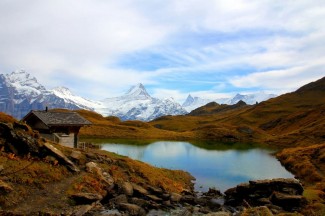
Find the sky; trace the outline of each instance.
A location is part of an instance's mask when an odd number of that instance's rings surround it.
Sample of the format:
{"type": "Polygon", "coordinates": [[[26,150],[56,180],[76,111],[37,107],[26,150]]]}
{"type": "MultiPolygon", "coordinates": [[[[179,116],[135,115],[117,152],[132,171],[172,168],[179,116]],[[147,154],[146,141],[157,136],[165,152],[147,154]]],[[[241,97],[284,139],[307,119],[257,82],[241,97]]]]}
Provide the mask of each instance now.
{"type": "Polygon", "coordinates": [[[214,99],[231,96],[237,93],[252,93],[262,91],[269,93],[281,94],[292,91],[303,85],[325,76],[325,0],[319,0],[145,0],[0,0],[0,73],[4,74],[23,69],[37,78],[48,89],[60,86],[68,87],[74,94],[95,100],[123,95],[131,86],[141,82],[152,96],[160,98],[172,97],[182,103],[189,93],[193,96],[210,99],[214,99]]]}

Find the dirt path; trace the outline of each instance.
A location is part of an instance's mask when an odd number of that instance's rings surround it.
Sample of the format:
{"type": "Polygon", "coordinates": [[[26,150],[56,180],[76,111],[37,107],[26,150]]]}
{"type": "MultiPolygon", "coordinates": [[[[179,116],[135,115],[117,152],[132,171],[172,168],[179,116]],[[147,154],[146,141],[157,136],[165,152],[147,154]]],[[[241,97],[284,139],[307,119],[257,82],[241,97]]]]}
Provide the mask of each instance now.
{"type": "Polygon", "coordinates": [[[75,182],[78,178],[82,178],[86,173],[80,173],[66,178],[59,182],[46,184],[43,190],[34,188],[29,190],[26,198],[24,202],[19,203],[18,205],[10,209],[22,213],[38,212],[40,211],[45,212],[49,212],[57,214],[60,214],[72,207],[69,204],[70,201],[67,194],[67,191],[73,182],[75,182]]]}

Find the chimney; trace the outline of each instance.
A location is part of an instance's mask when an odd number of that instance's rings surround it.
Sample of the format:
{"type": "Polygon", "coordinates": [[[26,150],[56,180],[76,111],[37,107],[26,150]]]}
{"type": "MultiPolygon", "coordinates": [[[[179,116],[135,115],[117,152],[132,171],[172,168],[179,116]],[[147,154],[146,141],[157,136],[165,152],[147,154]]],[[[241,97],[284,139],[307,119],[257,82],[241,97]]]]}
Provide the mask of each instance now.
{"type": "Polygon", "coordinates": [[[46,105],[45,111],[47,112],[48,111],[48,107],[46,105]]]}

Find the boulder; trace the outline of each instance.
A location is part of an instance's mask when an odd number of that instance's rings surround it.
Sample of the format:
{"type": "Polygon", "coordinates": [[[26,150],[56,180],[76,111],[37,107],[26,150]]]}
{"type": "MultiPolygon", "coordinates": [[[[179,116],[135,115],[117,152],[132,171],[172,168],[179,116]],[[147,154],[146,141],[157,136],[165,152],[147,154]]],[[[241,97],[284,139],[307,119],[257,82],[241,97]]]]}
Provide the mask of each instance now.
{"type": "Polygon", "coordinates": [[[299,195],[294,195],[286,194],[278,192],[274,192],[271,197],[270,199],[273,204],[281,207],[285,210],[290,211],[295,210],[293,209],[299,208],[305,204],[306,204],[307,201],[306,200],[303,196],[299,195]]]}
{"type": "Polygon", "coordinates": [[[59,150],[49,143],[44,143],[44,147],[50,152],[52,153],[54,157],[55,157],[60,161],[64,163],[71,171],[76,172],[80,172],[80,169],[70,160],[59,150]]]}
{"type": "Polygon", "coordinates": [[[79,161],[81,159],[82,155],[83,154],[79,151],[75,151],[75,150],[71,152],[70,157],[71,158],[75,160],[75,161],[79,161]]]}
{"type": "Polygon", "coordinates": [[[86,165],[86,171],[90,173],[93,173],[99,176],[102,181],[106,183],[107,187],[107,190],[111,190],[114,186],[114,180],[107,172],[103,172],[101,168],[99,167],[97,163],[93,162],[88,162],[86,165]]]}
{"type": "Polygon", "coordinates": [[[133,183],[131,183],[133,188],[134,194],[137,195],[141,195],[145,196],[149,194],[149,192],[141,186],[133,183]]]}
{"type": "Polygon", "coordinates": [[[303,192],[303,188],[301,184],[297,180],[293,179],[289,179],[277,178],[279,179],[263,180],[259,180],[249,181],[249,183],[244,183],[239,185],[234,188],[229,189],[225,192],[226,196],[226,204],[228,205],[237,206],[247,204],[251,206],[270,205],[276,205],[282,207],[288,206],[289,211],[294,208],[297,208],[303,204],[303,197],[301,196],[303,192]]]}
{"type": "Polygon", "coordinates": [[[94,202],[102,200],[103,198],[100,194],[86,193],[79,193],[71,195],[71,198],[76,201],[77,204],[90,204],[94,202]]]}
{"type": "Polygon", "coordinates": [[[149,195],[146,195],[149,199],[154,201],[157,202],[161,202],[162,200],[162,199],[154,195],[153,195],[147,194],[149,195]]]}
{"type": "Polygon", "coordinates": [[[175,202],[180,202],[182,198],[182,195],[175,193],[171,193],[170,196],[170,201],[175,202]]]}
{"type": "Polygon", "coordinates": [[[132,196],[133,194],[133,187],[131,183],[127,182],[123,182],[121,186],[121,192],[128,196],[132,196]]]}
{"type": "Polygon", "coordinates": [[[109,200],[110,204],[120,205],[118,204],[122,203],[127,203],[128,201],[128,199],[126,195],[124,194],[120,194],[122,195],[119,195],[111,199],[110,198],[110,202],[109,200]]]}
{"type": "Polygon", "coordinates": [[[124,203],[120,203],[118,206],[119,210],[126,211],[131,216],[145,216],[146,214],[145,210],[141,208],[141,207],[134,204],[124,203]]]}

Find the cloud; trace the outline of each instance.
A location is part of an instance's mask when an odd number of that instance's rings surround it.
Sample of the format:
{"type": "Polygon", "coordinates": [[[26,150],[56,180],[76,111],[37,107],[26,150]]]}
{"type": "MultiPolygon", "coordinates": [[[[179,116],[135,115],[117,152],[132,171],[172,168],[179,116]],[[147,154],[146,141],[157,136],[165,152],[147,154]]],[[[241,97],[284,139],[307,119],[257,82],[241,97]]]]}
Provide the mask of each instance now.
{"type": "Polygon", "coordinates": [[[31,1],[14,0],[0,2],[0,70],[4,73],[23,68],[37,77],[41,82],[50,87],[58,85],[67,85],[78,94],[96,99],[121,94],[132,85],[139,82],[150,85],[150,91],[157,95],[169,94],[179,100],[190,92],[199,92],[209,97],[223,90],[228,92],[244,90],[249,91],[254,88],[278,91],[282,87],[288,89],[295,88],[300,84],[316,79],[323,75],[321,62],[325,52],[323,48],[325,41],[325,23],[320,20],[325,20],[325,2],[321,0],[310,1],[302,0],[291,1],[269,0],[232,0],[226,1],[208,0],[204,1],[190,0],[169,0],[159,1],[125,0],[118,1],[84,0],[31,1]],[[225,83],[217,89],[218,83],[225,83]],[[287,84],[281,86],[276,83],[287,84]]]}

